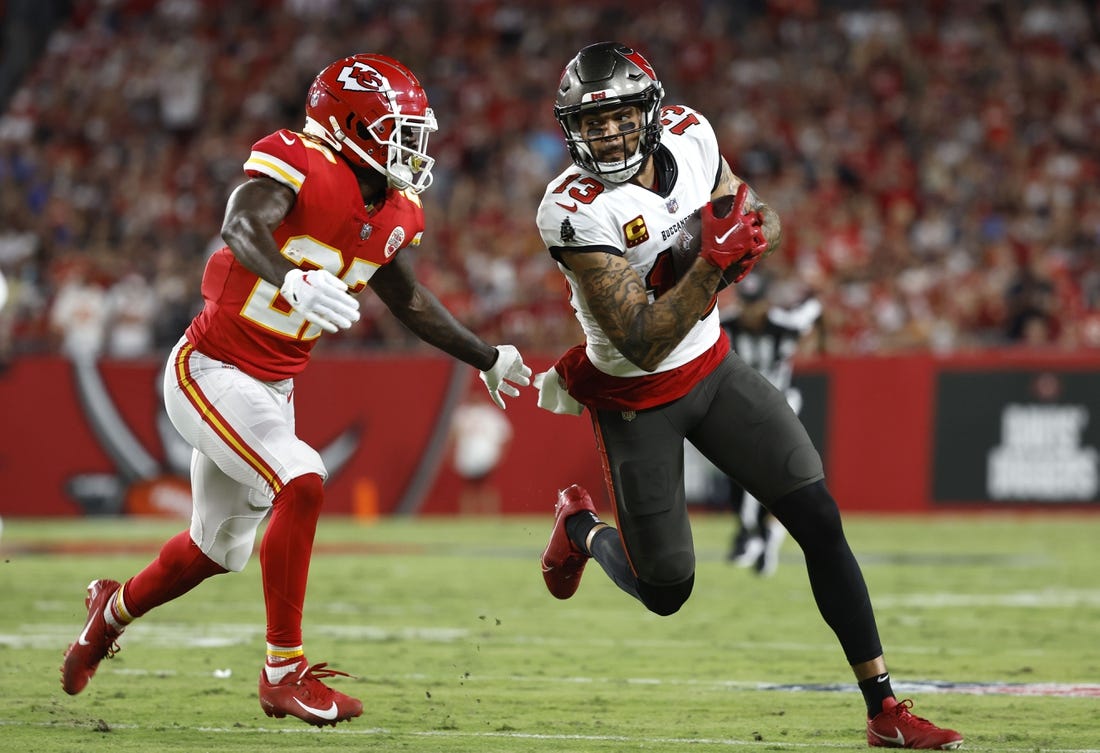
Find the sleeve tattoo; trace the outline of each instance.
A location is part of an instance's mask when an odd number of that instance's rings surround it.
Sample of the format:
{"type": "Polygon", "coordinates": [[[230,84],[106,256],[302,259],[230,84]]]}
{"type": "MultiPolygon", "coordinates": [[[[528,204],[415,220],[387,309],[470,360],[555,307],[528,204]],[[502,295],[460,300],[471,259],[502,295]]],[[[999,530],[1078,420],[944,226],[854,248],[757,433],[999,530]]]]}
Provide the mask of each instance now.
{"type": "MultiPolygon", "coordinates": [[[[774,253],[782,243],[782,231],[781,224],[778,214],[761,199],[750,184],[749,192],[745,205],[747,210],[759,212],[763,221],[762,226],[763,235],[769,245],[764,257],[774,253]]],[[[735,194],[740,184],[746,182],[732,173],[727,162],[723,161],[722,174],[719,191],[724,194],[735,194]]]]}
{"type": "Polygon", "coordinates": [[[591,311],[610,340],[626,358],[643,370],[653,371],[692,328],[711,303],[720,270],[707,264],[694,264],[677,285],[651,304],[643,283],[635,271],[616,257],[599,253],[593,264],[584,264],[577,271],[577,276],[591,311]]]}

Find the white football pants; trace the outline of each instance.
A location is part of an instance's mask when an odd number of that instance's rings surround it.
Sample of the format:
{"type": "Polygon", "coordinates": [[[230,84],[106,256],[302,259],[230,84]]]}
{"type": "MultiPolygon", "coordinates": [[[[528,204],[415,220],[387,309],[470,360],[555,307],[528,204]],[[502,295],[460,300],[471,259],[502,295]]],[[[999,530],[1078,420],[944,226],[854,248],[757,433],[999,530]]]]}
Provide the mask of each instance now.
{"type": "Polygon", "coordinates": [[[230,571],[241,571],[251,557],[258,527],[269,512],[275,495],[292,479],[313,472],[325,479],[328,475],[319,453],[295,435],[293,379],[267,383],[249,376],[232,365],[204,356],[182,338],[171,352],[164,375],[164,398],[166,411],[176,430],[192,445],[191,478],[193,505],[190,534],[203,553],[230,571]]]}

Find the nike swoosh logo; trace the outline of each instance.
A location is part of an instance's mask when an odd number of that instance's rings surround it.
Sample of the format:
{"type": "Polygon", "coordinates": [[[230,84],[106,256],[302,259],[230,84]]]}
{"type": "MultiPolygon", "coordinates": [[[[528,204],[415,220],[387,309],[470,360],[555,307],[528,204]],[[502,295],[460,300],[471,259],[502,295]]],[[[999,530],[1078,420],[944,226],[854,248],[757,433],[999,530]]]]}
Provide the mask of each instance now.
{"type": "Polygon", "coordinates": [[[94,619],[94,615],[90,615],[88,620],[82,632],[78,638],[78,644],[82,646],[87,646],[91,644],[87,639],[87,634],[94,619]]]}
{"type": "Polygon", "coordinates": [[[738,225],[731,228],[725,233],[722,235],[715,238],[716,244],[721,244],[725,242],[729,237],[732,234],[739,228],[740,224],[739,222],[738,225]]]}
{"type": "Polygon", "coordinates": [[[334,700],[329,709],[319,709],[311,707],[303,703],[299,699],[295,698],[293,700],[305,711],[323,719],[331,720],[336,718],[338,713],[337,705],[334,700]]]}
{"type": "Polygon", "coordinates": [[[897,727],[895,727],[896,736],[893,737],[880,734],[874,730],[870,730],[875,736],[884,741],[892,743],[901,748],[905,747],[905,739],[903,735],[897,727]]]}
{"type": "Polygon", "coordinates": [[[555,202],[558,206],[570,212],[574,212],[578,211],[579,206],[575,203],[569,204],[564,204],[560,202],[555,202]]]}
{"type": "Polygon", "coordinates": [[[280,131],[279,134],[280,138],[284,141],[284,143],[290,146],[294,145],[296,139],[289,138],[280,131]]]}

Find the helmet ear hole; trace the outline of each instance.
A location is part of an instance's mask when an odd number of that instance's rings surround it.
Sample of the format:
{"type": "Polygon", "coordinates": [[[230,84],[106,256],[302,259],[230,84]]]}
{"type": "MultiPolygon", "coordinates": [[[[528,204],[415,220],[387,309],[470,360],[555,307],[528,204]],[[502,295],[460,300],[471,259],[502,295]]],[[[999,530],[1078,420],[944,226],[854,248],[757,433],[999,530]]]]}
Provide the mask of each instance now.
{"type": "Polygon", "coordinates": [[[368,127],[360,120],[355,122],[355,127],[358,138],[365,143],[370,143],[372,136],[368,127]]]}

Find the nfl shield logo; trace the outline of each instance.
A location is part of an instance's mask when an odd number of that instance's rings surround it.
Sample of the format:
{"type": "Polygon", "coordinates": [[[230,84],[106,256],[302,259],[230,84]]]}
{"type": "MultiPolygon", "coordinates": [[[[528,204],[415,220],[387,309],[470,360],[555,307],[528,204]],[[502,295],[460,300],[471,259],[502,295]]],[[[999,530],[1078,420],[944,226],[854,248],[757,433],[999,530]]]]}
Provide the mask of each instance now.
{"type": "Polygon", "coordinates": [[[364,224],[361,229],[360,234],[360,240],[363,241],[367,240],[371,235],[373,227],[369,224],[364,224]]]}
{"type": "Polygon", "coordinates": [[[666,203],[666,207],[667,211],[671,214],[677,214],[679,207],[678,202],[676,198],[670,198],[666,203]]]}

